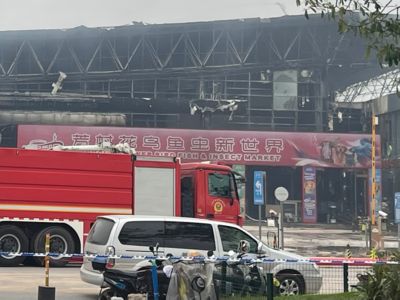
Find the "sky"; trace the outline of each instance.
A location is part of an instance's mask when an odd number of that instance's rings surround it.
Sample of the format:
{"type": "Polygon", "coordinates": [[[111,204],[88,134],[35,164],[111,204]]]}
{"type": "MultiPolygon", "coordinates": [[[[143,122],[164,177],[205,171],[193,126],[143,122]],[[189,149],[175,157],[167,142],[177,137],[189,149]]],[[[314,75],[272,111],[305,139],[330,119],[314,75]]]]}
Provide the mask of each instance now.
{"type": "MultiPolygon", "coordinates": [[[[262,18],[277,17],[285,15],[304,15],[304,9],[296,6],[296,0],[0,0],[0,31],[34,29],[60,29],[71,28],[83,25],[89,27],[109,27],[132,24],[132,21],[150,24],[178,23],[219,20],[250,18],[258,17],[262,18]]],[[[390,1],[392,5],[400,5],[400,0],[381,0],[381,4],[390,1]]]]}
{"type": "Polygon", "coordinates": [[[304,14],[303,9],[296,6],[296,0],[173,0],[0,0],[0,31],[34,29],[58,29],[71,28],[83,25],[89,27],[110,27],[130,24],[134,21],[152,24],[176,23],[233,19],[260,17],[264,18],[300,14],[304,14]]]}

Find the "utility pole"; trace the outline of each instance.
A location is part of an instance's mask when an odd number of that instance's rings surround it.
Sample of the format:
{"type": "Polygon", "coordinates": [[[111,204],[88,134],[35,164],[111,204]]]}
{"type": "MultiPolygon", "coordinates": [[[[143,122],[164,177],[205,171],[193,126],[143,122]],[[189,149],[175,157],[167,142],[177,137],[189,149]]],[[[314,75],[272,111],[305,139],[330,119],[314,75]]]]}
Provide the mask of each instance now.
{"type": "Polygon", "coordinates": [[[371,125],[372,129],[372,143],[371,160],[372,166],[371,175],[372,179],[371,188],[371,221],[372,225],[376,225],[376,215],[375,217],[376,211],[376,127],[375,129],[376,124],[375,115],[373,111],[372,114],[372,121],[371,125]]]}

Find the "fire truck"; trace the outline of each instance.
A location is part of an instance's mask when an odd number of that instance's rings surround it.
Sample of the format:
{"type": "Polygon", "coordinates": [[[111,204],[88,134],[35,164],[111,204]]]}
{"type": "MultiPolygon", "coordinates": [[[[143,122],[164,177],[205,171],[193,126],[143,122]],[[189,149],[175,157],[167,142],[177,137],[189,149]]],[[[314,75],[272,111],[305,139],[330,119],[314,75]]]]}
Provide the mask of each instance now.
{"type": "MultiPolygon", "coordinates": [[[[36,253],[45,253],[45,234],[50,232],[50,252],[63,254],[80,253],[88,233],[97,216],[115,214],[131,214],[177,216],[212,219],[229,222],[241,225],[240,205],[237,190],[237,177],[229,166],[206,163],[181,163],[179,159],[171,157],[143,157],[135,155],[133,151],[126,153],[115,153],[115,146],[111,152],[71,151],[77,149],[49,150],[39,150],[12,148],[0,148],[0,266],[14,266],[25,262],[41,264],[44,259],[35,256],[27,258],[16,254],[21,252],[36,253]]],[[[62,266],[67,263],[66,256],[52,257],[51,265],[62,266]]]]}

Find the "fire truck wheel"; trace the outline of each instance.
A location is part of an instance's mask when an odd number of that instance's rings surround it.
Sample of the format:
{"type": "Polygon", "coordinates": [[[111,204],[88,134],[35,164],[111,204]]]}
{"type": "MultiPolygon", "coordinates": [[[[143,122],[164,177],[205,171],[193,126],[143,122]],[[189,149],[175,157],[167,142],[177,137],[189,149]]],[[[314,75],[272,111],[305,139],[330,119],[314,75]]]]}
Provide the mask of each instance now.
{"type": "MultiPolygon", "coordinates": [[[[45,238],[47,233],[50,233],[50,253],[70,254],[74,253],[75,248],[75,244],[73,239],[70,233],[65,229],[61,227],[56,226],[52,226],[44,229],[39,232],[34,239],[33,247],[35,253],[45,253],[45,238]]],[[[65,266],[68,262],[68,258],[61,257],[56,257],[52,256],[50,260],[50,266],[56,267],[60,267],[65,266]]],[[[43,265],[44,261],[43,257],[34,257],[36,264],[43,265]]]]}
{"type": "MultiPolygon", "coordinates": [[[[0,252],[9,252],[14,253],[23,252],[27,252],[28,248],[28,239],[24,232],[16,226],[11,225],[7,225],[0,228],[0,252]]],[[[20,264],[24,261],[25,257],[21,256],[11,255],[0,255],[0,266],[6,266],[10,267],[12,266],[16,266],[20,264]]]]}

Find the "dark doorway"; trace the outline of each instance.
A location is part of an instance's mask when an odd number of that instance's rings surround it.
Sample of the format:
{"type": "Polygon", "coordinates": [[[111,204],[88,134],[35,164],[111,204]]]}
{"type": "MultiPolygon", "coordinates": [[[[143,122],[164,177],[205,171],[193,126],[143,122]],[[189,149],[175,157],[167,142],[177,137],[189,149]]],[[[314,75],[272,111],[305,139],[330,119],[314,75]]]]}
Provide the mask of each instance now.
{"type": "Polygon", "coordinates": [[[355,209],[356,215],[361,217],[365,217],[369,216],[368,205],[367,206],[368,192],[368,181],[366,175],[358,174],[356,175],[355,196],[355,209]]]}
{"type": "MultiPolygon", "coordinates": [[[[277,187],[284,187],[288,190],[289,194],[288,200],[296,200],[300,201],[302,198],[302,187],[301,176],[302,168],[286,167],[276,167],[254,166],[246,167],[246,214],[252,218],[258,219],[258,206],[254,205],[253,198],[254,170],[266,171],[266,202],[267,208],[274,206],[279,205],[279,201],[275,199],[274,192],[277,187]]],[[[266,207],[263,204],[262,209],[262,218],[265,218],[266,207]]]]}
{"type": "Polygon", "coordinates": [[[367,197],[367,179],[364,171],[326,168],[317,171],[317,222],[322,223],[329,223],[352,224],[358,216],[368,216],[367,197]]]}

